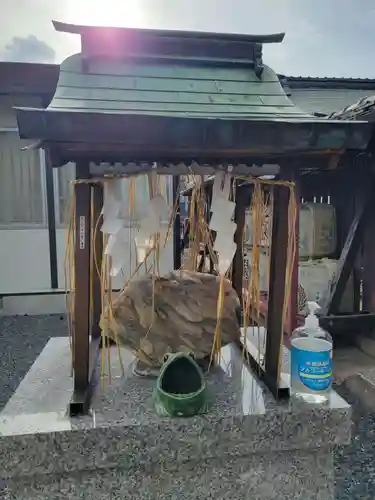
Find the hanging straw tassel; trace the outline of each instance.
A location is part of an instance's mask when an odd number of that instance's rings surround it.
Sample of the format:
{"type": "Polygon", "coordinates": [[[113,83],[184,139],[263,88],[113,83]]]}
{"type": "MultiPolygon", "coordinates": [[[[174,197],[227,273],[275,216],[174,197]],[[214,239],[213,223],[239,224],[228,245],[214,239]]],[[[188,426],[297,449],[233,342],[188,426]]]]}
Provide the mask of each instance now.
{"type": "Polygon", "coordinates": [[[213,248],[213,244],[211,232],[207,223],[205,216],[205,212],[206,198],[200,178],[193,178],[192,181],[194,184],[191,197],[189,211],[189,252],[188,259],[183,263],[182,268],[187,270],[196,271],[198,270],[200,250],[202,244],[206,250],[207,249],[211,259],[215,263],[217,261],[213,248]]]}
{"type": "Polygon", "coordinates": [[[73,374],[73,367],[74,345],[73,339],[74,331],[74,306],[75,284],[75,274],[74,276],[75,260],[74,250],[75,248],[75,232],[76,210],[76,202],[75,185],[73,185],[73,190],[70,205],[70,210],[69,223],[66,234],[66,248],[64,260],[64,274],[65,296],[68,330],[69,344],[72,355],[71,372],[71,377],[73,374]]]}
{"type": "Polygon", "coordinates": [[[221,333],[222,321],[224,302],[225,293],[224,289],[225,275],[221,275],[220,277],[219,292],[217,306],[217,319],[213,342],[212,349],[210,357],[209,370],[213,362],[218,363],[220,360],[220,353],[222,345],[221,344],[221,333]]]}
{"type": "Polygon", "coordinates": [[[69,215],[67,212],[65,215],[63,224],[66,231],[66,247],[64,259],[64,276],[65,296],[65,300],[68,323],[68,333],[70,349],[73,349],[72,337],[73,333],[73,319],[74,317],[73,312],[74,302],[73,297],[75,292],[74,275],[74,259],[75,237],[75,185],[73,188],[70,204],[66,205],[69,207],[69,215]],[[70,220],[68,226],[66,224],[66,220],[70,220]]]}
{"type": "MultiPolygon", "coordinates": [[[[287,264],[285,284],[285,293],[282,313],[283,325],[285,325],[287,311],[289,304],[292,275],[296,252],[295,228],[297,212],[294,187],[294,183],[287,181],[276,181],[256,179],[245,179],[250,183],[254,184],[254,188],[251,205],[251,212],[253,228],[253,242],[251,264],[251,273],[244,301],[244,322],[245,334],[244,345],[246,348],[246,331],[248,324],[248,318],[254,318],[256,322],[259,320],[260,310],[260,249],[265,239],[266,245],[268,242],[267,256],[269,257],[272,250],[272,242],[270,236],[272,233],[273,195],[273,191],[266,196],[262,187],[266,185],[273,186],[281,185],[289,188],[290,192],[288,211],[288,237],[287,264]],[[264,231],[265,226],[269,229],[264,231]]],[[[267,259],[268,263],[267,268],[267,276],[269,282],[269,259],[267,259]]],[[[280,355],[279,364],[279,375],[280,375],[282,359],[280,355]]],[[[259,344],[258,351],[261,351],[259,344]]],[[[265,326],[267,326],[267,317],[265,326]]]]}

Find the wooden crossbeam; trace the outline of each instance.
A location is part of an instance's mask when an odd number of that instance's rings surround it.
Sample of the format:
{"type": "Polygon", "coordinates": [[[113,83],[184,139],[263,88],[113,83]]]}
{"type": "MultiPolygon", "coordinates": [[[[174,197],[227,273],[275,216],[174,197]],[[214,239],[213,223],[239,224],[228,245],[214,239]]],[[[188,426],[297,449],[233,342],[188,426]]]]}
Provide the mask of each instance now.
{"type": "Polygon", "coordinates": [[[319,323],[322,328],[328,331],[333,335],[344,335],[353,331],[364,332],[373,330],[375,326],[375,313],[362,312],[358,314],[347,314],[324,316],[319,318],[319,323]]]}
{"type": "Polygon", "coordinates": [[[324,316],[328,316],[337,312],[339,308],[341,300],[345,290],[346,285],[355,263],[356,257],[361,246],[363,235],[371,214],[371,208],[375,194],[375,182],[367,182],[368,187],[364,190],[365,194],[358,202],[353,220],[351,225],[343,248],[340,257],[336,273],[331,285],[329,295],[322,301],[319,315],[324,316]]]}

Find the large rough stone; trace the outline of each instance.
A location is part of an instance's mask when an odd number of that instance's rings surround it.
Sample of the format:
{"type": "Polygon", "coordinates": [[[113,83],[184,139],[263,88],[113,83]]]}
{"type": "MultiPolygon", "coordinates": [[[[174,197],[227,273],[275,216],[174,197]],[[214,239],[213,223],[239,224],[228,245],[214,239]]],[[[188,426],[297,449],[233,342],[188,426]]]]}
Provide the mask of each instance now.
{"type": "MultiPolygon", "coordinates": [[[[217,307],[220,282],[220,278],[209,274],[186,271],[174,271],[163,277],[143,276],[132,281],[113,303],[111,320],[106,311],[102,319],[102,326],[107,327],[109,336],[118,340],[120,344],[137,354],[139,360],[150,365],[160,366],[166,353],[170,352],[185,351],[193,352],[197,359],[202,359],[211,353],[217,321],[217,307]]],[[[221,342],[225,345],[238,339],[240,334],[236,310],[239,306],[238,297],[229,280],[225,280],[225,294],[221,330],[221,342]]]]}

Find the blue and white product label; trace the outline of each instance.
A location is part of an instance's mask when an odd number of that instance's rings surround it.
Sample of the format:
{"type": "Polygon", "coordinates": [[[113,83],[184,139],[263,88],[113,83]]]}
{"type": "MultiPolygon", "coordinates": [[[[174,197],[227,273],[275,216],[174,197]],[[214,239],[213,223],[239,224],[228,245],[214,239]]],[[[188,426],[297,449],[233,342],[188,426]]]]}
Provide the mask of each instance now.
{"type": "Polygon", "coordinates": [[[312,391],[325,391],[332,385],[332,350],[319,351],[319,352],[300,349],[291,345],[291,365],[292,377],[301,381],[302,384],[312,391]]]}

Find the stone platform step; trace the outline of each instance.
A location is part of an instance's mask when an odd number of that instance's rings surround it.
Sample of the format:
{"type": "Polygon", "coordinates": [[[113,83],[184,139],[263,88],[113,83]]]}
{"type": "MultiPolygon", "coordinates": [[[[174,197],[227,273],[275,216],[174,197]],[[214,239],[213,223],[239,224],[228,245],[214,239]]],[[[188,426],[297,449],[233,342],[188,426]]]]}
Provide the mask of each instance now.
{"type": "Polygon", "coordinates": [[[210,498],[221,499],[251,499],[258,500],[281,499],[332,499],[333,468],[332,459],[323,450],[310,453],[295,450],[286,452],[274,452],[260,455],[256,454],[235,458],[229,454],[206,460],[191,460],[185,464],[144,467],[131,470],[122,467],[64,473],[8,479],[8,496],[0,497],[6,500],[74,500],[78,499],[103,500],[165,500],[176,499],[200,500],[210,498]],[[293,498],[290,492],[295,492],[293,498]]]}
{"type": "Polygon", "coordinates": [[[206,414],[187,419],[161,419],[154,412],[152,396],[155,380],[136,378],[132,373],[133,357],[126,351],[120,351],[127,373],[122,377],[116,349],[111,350],[112,379],[102,387],[98,386],[90,415],[76,419],[68,419],[66,409],[72,393],[72,380],[70,376],[70,352],[67,338],[51,339],[0,415],[0,475],[5,499],[28,500],[122,499],[161,500],[173,498],[199,500],[203,498],[232,499],[254,498],[263,500],[316,499],[332,500],[334,484],[332,450],[334,446],[349,443],[351,426],[350,407],[333,391],[329,405],[321,406],[301,405],[294,402],[276,402],[269,392],[243,363],[241,354],[236,346],[230,344],[223,349],[220,363],[207,378],[210,400],[209,410],[206,414]]]}

